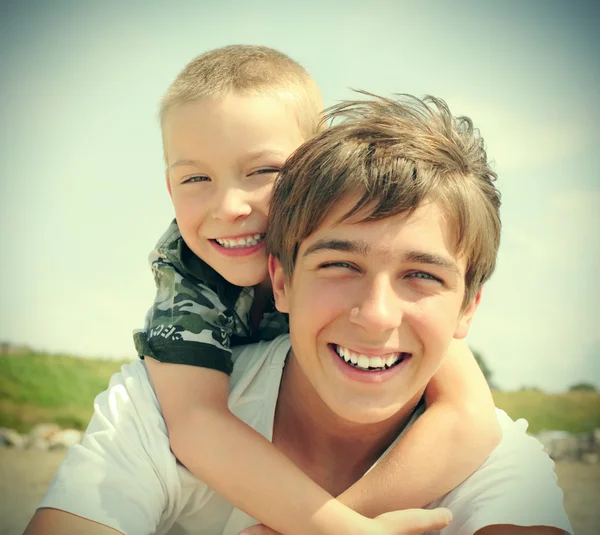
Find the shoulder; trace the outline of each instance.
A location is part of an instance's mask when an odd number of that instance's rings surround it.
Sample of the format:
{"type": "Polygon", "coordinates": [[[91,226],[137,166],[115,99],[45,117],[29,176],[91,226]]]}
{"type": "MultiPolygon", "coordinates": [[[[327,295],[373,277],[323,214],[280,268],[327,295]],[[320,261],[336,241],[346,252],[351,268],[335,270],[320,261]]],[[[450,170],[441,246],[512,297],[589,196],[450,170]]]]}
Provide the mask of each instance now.
{"type": "MultiPolygon", "coordinates": [[[[226,288],[227,282],[219,282],[207,275],[208,271],[197,269],[192,273],[174,256],[165,256],[155,251],[151,255],[151,266],[157,290],[155,305],[160,310],[169,310],[169,304],[174,305],[181,303],[193,305],[195,302],[203,308],[197,312],[202,313],[206,309],[224,312],[233,309],[226,288]]],[[[189,306],[189,311],[194,312],[194,306],[189,306]]],[[[200,259],[196,259],[198,263],[203,263],[200,259]]]]}
{"type": "Polygon", "coordinates": [[[137,361],[122,367],[121,371],[113,376],[107,389],[95,398],[94,413],[81,444],[72,447],[58,470],[47,493],[40,506],[62,510],[107,526],[124,533],[151,533],[183,506],[183,491],[176,460],[170,451],[168,435],[162,415],[143,362],[137,361]]]}
{"type": "Polygon", "coordinates": [[[167,282],[171,284],[175,282],[180,283],[185,279],[187,275],[182,267],[181,254],[183,239],[180,233],[176,220],[173,220],[158,241],[156,245],[149,255],[148,260],[155,277],[157,284],[162,283],[164,286],[167,282]]]}
{"type": "Polygon", "coordinates": [[[268,421],[276,406],[283,369],[290,346],[289,335],[283,335],[273,340],[261,342],[245,346],[238,346],[234,348],[232,357],[234,361],[233,369],[230,380],[229,408],[238,418],[268,438],[272,433],[272,422],[268,421]]]}
{"type": "MultiPolygon", "coordinates": [[[[111,377],[108,388],[97,396],[94,402],[94,408],[114,418],[118,412],[122,415],[131,413],[140,414],[137,409],[144,408],[143,415],[153,415],[160,414],[160,407],[144,363],[140,359],[127,364],[123,365],[120,371],[111,377]]],[[[159,427],[160,432],[167,432],[163,422],[159,427]]]]}
{"type": "Polygon", "coordinates": [[[153,253],[166,254],[177,249],[179,242],[183,240],[176,220],[174,218],[156,243],[153,253]]]}
{"type": "Polygon", "coordinates": [[[169,442],[166,425],[162,416],[159,404],[143,361],[139,360],[122,366],[121,371],[111,377],[108,388],[96,396],[94,403],[94,413],[81,443],[84,447],[101,452],[107,459],[122,447],[130,451],[136,450],[151,463],[158,459],[162,462],[165,451],[169,451],[169,442]]]}
{"type": "MultiPolygon", "coordinates": [[[[154,533],[160,528],[172,524],[191,501],[211,513],[207,500],[214,494],[206,484],[195,478],[178,464],[170,449],[166,426],[144,362],[136,361],[122,367],[121,371],[113,376],[107,389],[96,397],[94,404],[94,414],[81,444],[73,447],[61,465],[40,507],[59,509],[110,527],[124,533],[154,533]]],[[[230,406],[237,416],[267,437],[273,427],[268,418],[276,403],[282,370],[289,347],[289,337],[284,336],[272,341],[236,348],[234,375],[231,382],[230,406]]]]}
{"type": "MultiPolygon", "coordinates": [[[[95,411],[101,413],[107,418],[115,422],[113,433],[122,432],[127,435],[134,429],[149,428],[157,436],[166,441],[163,445],[169,448],[166,425],[162,416],[159,403],[143,361],[135,361],[123,366],[120,372],[112,376],[107,389],[96,397],[94,404],[95,411]]],[[[290,346],[290,337],[286,334],[273,340],[235,347],[232,354],[233,370],[230,379],[230,404],[236,404],[249,395],[260,395],[266,385],[276,384],[278,388],[281,375],[290,346]]],[[[93,419],[88,430],[95,431],[93,419]]]]}
{"type": "Polygon", "coordinates": [[[231,395],[238,395],[244,390],[252,386],[253,382],[266,380],[278,379],[277,373],[271,378],[270,370],[279,371],[279,377],[282,370],[291,345],[289,335],[285,334],[270,341],[263,341],[247,345],[235,346],[232,351],[233,369],[230,379],[230,387],[231,395]]]}
{"type": "Polygon", "coordinates": [[[487,526],[508,524],[525,527],[532,526],[556,527],[568,533],[573,533],[563,506],[563,494],[558,484],[553,462],[544,451],[541,443],[526,433],[528,423],[523,419],[512,421],[504,411],[496,410],[503,433],[502,440],[481,467],[463,483],[433,505],[451,508],[454,518],[452,524],[442,532],[448,535],[456,533],[474,533],[487,526]]]}

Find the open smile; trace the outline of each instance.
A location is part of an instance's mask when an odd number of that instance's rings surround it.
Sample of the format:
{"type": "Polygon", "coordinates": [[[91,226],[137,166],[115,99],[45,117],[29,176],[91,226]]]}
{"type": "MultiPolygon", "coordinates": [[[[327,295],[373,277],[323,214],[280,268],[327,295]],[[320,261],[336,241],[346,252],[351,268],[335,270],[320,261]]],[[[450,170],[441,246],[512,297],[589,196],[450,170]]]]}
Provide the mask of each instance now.
{"type": "Polygon", "coordinates": [[[249,235],[232,238],[217,238],[213,240],[220,246],[227,249],[235,249],[253,247],[264,241],[266,234],[264,233],[257,233],[249,235]]]}
{"type": "Polygon", "coordinates": [[[212,246],[222,255],[234,258],[251,257],[263,251],[265,246],[265,233],[253,233],[255,234],[241,235],[232,237],[208,239],[212,246]]]}
{"type": "Polygon", "coordinates": [[[339,345],[331,344],[336,354],[347,364],[360,370],[366,371],[379,372],[388,370],[398,365],[412,356],[411,353],[403,352],[397,352],[380,355],[369,355],[356,352],[339,345]]]}

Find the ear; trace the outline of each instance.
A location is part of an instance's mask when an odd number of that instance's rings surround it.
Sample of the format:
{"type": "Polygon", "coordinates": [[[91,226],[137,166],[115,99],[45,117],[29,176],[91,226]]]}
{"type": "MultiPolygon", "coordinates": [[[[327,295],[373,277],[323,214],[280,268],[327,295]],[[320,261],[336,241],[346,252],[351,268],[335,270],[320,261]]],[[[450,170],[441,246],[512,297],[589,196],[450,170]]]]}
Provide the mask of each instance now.
{"type": "Polygon", "coordinates": [[[172,198],[172,194],[171,185],[170,181],[169,174],[168,170],[165,171],[166,184],[168,192],[171,198],[172,198]]]}
{"type": "Polygon", "coordinates": [[[279,260],[272,255],[269,255],[268,262],[268,269],[272,284],[272,289],[276,307],[280,312],[287,313],[289,312],[288,292],[287,278],[284,272],[284,270],[279,260]]]}
{"type": "Polygon", "coordinates": [[[459,320],[454,336],[455,339],[461,339],[466,337],[468,333],[472,319],[481,299],[482,288],[480,288],[476,295],[469,305],[467,306],[459,320]]]}

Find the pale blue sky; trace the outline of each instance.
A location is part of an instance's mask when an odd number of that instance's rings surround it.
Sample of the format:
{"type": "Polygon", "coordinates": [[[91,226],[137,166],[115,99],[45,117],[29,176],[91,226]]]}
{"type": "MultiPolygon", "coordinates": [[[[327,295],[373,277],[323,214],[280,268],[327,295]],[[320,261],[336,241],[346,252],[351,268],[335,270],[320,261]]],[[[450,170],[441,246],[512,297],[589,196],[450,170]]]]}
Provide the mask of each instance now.
{"type": "Polygon", "coordinates": [[[497,271],[486,289],[468,341],[485,356],[499,386],[510,389],[533,384],[554,392],[582,380],[600,383],[600,322],[595,311],[600,295],[600,173],[597,162],[600,143],[600,10],[590,2],[493,2],[307,1],[295,3],[256,0],[252,2],[103,2],[23,2],[14,7],[0,6],[0,149],[1,279],[0,339],[48,350],[96,356],[133,357],[131,330],[141,325],[155,293],[145,258],[173,214],[164,183],[159,129],[156,117],[158,99],[177,72],[193,57],[213,47],[236,43],[262,44],[278,48],[303,64],[321,86],[327,105],[350,96],[350,86],[389,96],[393,91],[442,96],[456,114],[469,115],[481,130],[500,177],[504,231],[497,271]]]}

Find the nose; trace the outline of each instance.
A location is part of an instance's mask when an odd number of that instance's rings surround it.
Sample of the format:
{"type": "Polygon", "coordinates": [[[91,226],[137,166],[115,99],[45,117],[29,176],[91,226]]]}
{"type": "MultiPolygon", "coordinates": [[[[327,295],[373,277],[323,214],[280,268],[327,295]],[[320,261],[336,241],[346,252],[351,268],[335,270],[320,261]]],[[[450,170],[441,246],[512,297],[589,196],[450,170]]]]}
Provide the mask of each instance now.
{"type": "Polygon", "coordinates": [[[212,215],[214,219],[230,222],[236,221],[238,218],[248,216],[252,211],[249,192],[243,190],[237,187],[223,187],[213,200],[213,206],[212,215]]]}
{"type": "Polygon", "coordinates": [[[384,332],[398,327],[402,323],[403,309],[402,300],[395,289],[388,277],[380,277],[369,282],[366,281],[366,286],[359,296],[358,300],[350,313],[350,322],[358,327],[360,327],[370,332],[384,332]]]}

